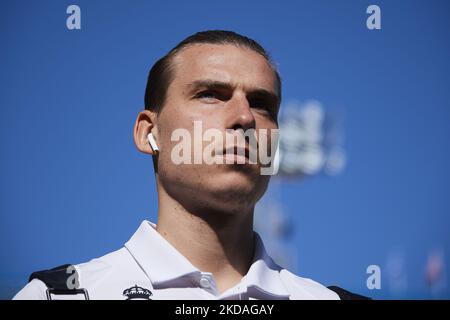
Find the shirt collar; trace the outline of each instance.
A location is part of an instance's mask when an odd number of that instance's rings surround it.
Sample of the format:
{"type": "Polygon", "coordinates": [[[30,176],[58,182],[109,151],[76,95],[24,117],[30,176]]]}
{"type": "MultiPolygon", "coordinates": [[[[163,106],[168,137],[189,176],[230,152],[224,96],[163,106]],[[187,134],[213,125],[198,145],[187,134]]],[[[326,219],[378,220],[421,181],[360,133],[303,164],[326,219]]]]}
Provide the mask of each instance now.
{"type": "MultiPolygon", "coordinates": [[[[148,221],[144,220],[138,229],[132,237],[125,245],[140,266],[149,278],[153,285],[157,286],[179,278],[190,277],[197,278],[201,275],[201,271],[194,266],[164,238],[156,231],[156,225],[148,221]]],[[[280,273],[281,267],[277,265],[267,253],[260,237],[255,231],[255,248],[253,261],[247,273],[243,278],[241,283],[248,287],[254,288],[266,294],[283,297],[290,296],[280,279],[280,273]]]]}
{"type": "Polygon", "coordinates": [[[280,277],[280,272],[282,268],[276,264],[268,254],[262,240],[256,231],[254,232],[255,240],[255,249],[253,261],[247,273],[242,280],[248,287],[253,287],[261,291],[266,294],[287,297],[290,295],[283,284],[280,277]]]}

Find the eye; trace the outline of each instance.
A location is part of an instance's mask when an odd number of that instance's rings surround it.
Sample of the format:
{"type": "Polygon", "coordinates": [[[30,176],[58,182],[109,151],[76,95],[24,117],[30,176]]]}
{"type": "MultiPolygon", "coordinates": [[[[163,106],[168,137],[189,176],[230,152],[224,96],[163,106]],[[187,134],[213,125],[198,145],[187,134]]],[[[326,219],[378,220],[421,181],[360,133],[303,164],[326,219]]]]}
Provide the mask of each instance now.
{"type": "Polygon", "coordinates": [[[275,116],[271,111],[264,107],[255,107],[254,110],[255,108],[257,112],[266,117],[270,117],[268,118],[274,119],[275,117],[275,116]]]}
{"type": "Polygon", "coordinates": [[[197,98],[208,101],[214,101],[218,99],[218,97],[216,93],[212,91],[208,90],[207,91],[203,91],[198,93],[196,96],[196,98],[197,98]]]}
{"type": "Polygon", "coordinates": [[[269,105],[271,104],[266,101],[262,100],[252,100],[250,105],[251,107],[252,108],[258,110],[258,112],[259,112],[272,118],[276,118],[276,111],[275,111],[273,106],[269,105]]]}

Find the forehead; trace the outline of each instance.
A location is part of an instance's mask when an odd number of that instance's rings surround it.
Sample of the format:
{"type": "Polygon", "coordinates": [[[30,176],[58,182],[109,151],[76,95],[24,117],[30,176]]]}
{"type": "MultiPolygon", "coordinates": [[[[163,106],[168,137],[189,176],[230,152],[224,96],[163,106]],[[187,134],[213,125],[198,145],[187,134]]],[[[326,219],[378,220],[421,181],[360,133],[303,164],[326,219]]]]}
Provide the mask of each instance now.
{"type": "Polygon", "coordinates": [[[175,86],[185,86],[197,80],[207,79],[230,83],[243,88],[261,88],[271,92],[275,93],[275,75],[267,60],[261,55],[248,48],[229,45],[195,44],[184,49],[175,56],[173,63],[175,72],[172,84],[175,86]]]}

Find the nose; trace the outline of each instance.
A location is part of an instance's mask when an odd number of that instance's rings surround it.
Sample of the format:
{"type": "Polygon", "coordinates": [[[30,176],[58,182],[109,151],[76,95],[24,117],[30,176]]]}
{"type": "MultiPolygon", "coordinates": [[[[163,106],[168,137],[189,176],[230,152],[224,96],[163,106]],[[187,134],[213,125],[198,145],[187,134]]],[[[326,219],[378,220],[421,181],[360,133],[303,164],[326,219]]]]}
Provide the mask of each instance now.
{"type": "Polygon", "coordinates": [[[227,103],[227,107],[225,112],[228,114],[227,119],[228,117],[227,129],[235,129],[233,130],[241,129],[245,130],[255,128],[256,122],[254,115],[251,110],[250,105],[245,95],[246,94],[235,94],[227,103]]]}

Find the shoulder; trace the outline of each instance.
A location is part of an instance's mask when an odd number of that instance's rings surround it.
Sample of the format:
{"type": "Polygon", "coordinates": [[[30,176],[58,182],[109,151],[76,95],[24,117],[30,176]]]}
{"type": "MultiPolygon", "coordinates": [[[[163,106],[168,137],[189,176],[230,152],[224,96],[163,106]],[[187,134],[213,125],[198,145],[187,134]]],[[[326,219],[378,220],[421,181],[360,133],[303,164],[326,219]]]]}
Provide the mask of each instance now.
{"type": "Polygon", "coordinates": [[[371,300],[371,298],[348,291],[337,286],[330,286],[327,288],[337,293],[339,296],[341,300],[371,300]]]}
{"type": "Polygon", "coordinates": [[[46,294],[47,287],[46,287],[45,283],[40,280],[36,279],[33,280],[27,283],[13,298],[13,300],[45,300],[47,299],[46,294]]]}
{"type": "Polygon", "coordinates": [[[335,291],[331,290],[319,283],[308,278],[304,278],[296,275],[286,269],[280,269],[280,278],[284,285],[287,289],[291,296],[292,300],[306,299],[311,300],[339,300],[339,296],[335,291]]]}
{"type": "Polygon", "coordinates": [[[370,298],[348,291],[337,286],[325,286],[311,279],[300,277],[285,269],[283,269],[279,272],[283,282],[290,292],[292,299],[309,299],[332,300],[370,300],[370,298]]]}
{"type": "Polygon", "coordinates": [[[67,296],[71,299],[78,298],[84,299],[93,294],[98,295],[98,289],[103,293],[107,292],[108,285],[119,280],[125,274],[134,273],[138,273],[140,269],[136,265],[134,260],[126,248],[122,248],[98,258],[93,259],[88,262],[74,265],[66,264],[51,269],[34,272],[30,275],[28,284],[14,296],[13,300],[35,300],[50,299],[54,293],[60,296],[67,296]]]}

